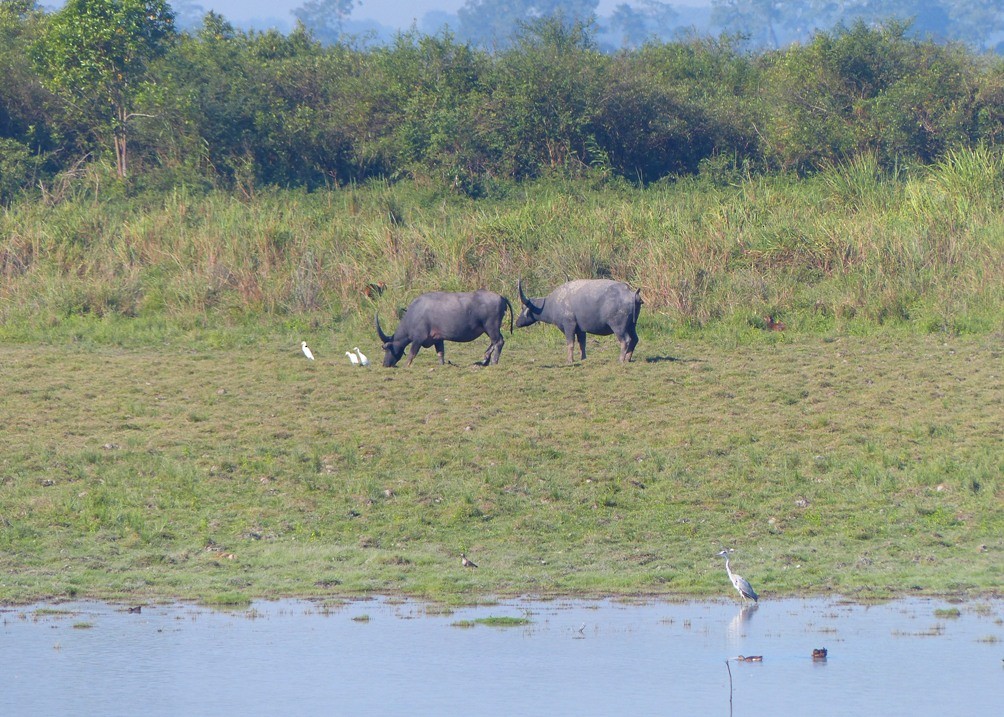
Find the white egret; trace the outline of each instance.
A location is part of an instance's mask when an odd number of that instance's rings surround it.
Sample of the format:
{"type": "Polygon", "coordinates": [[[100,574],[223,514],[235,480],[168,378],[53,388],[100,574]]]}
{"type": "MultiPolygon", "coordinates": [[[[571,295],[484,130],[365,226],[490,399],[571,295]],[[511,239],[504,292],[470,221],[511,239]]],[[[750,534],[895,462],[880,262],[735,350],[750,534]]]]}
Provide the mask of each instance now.
{"type": "Polygon", "coordinates": [[[359,358],[353,353],[349,351],[344,352],[354,366],[359,364],[359,358]]]}
{"type": "Polygon", "coordinates": [[[749,599],[758,602],[758,596],[746,579],[739,575],[732,572],[729,565],[729,550],[723,550],[716,555],[720,557],[725,557],[725,564],[728,576],[733,585],[740,594],[743,600],[749,599]]]}
{"type": "Polygon", "coordinates": [[[301,344],[302,350],[304,354],[309,360],[313,361],[314,357],[310,349],[307,345],[306,341],[302,341],[301,344]]]}
{"type": "Polygon", "coordinates": [[[370,362],[368,358],[362,353],[358,347],[354,347],[353,351],[357,354],[359,361],[360,365],[364,366],[368,366],[370,362]]]}

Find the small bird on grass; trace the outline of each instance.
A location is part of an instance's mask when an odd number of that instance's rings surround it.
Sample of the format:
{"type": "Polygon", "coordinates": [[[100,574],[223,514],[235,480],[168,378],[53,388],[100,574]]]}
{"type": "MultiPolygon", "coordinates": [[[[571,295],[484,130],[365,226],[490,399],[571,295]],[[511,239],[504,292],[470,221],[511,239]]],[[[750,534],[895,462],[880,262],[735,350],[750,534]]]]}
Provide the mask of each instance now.
{"type": "Polygon", "coordinates": [[[346,351],[345,354],[349,359],[352,365],[359,365],[359,359],[357,355],[350,351],[346,351]]]}
{"type": "Polygon", "coordinates": [[[302,351],[307,358],[312,361],[315,360],[312,352],[307,345],[306,341],[302,341],[301,344],[302,351]]]}
{"type": "Polygon", "coordinates": [[[370,363],[369,359],[362,353],[358,347],[354,347],[353,351],[355,352],[358,358],[359,362],[361,366],[368,366],[370,363]]]}
{"type": "Polygon", "coordinates": [[[757,602],[759,597],[747,580],[739,575],[732,572],[729,565],[729,550],[724,549],[716,555],[720,557],[725,557],[725,565],[729,579],[740,594],[744,601],[747,599],[757,602]]]}
{"type": "Polygon", "coordinates": [[[465,553],[461,553],[461,563],[463,567],[472,568],[478,568],[478,565],[476,564],[467,557],[465,553]]]}

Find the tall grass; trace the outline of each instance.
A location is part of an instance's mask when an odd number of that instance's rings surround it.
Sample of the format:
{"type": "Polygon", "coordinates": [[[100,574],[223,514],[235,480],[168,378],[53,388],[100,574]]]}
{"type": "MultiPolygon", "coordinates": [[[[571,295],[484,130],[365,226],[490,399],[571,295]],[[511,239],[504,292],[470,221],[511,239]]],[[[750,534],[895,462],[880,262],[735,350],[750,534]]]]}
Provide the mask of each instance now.
{"type": "Polygon", "coordinates": [[[826,331],[841,327],[867,331],[886,323],[917,331],[986,332],[1004,329],[1004,229],[1000,217],[1004,161],[998,153],[979,148],[950,154],[941,163],[917,174],[883,173],[866,156],[807,179],[750,176],[734,187],[694,178],[642,189],[584,181],[510,186],[491,199],[472,200],[412,184],[376,185],[321,192],[266,190],[249,198],[223,193],[170,192],[129,198],[81,189],[59,204],[19,204],[0,215],[0,333],[10,339],[56,334],[67,327],[132,318],[136,326],[160,326],[167,334],[192,328],[362,325],[378,309],[388,317],[422,290],[488,288],[513,296],[518,277],[538,295],[568,278],[611,276],[641,287],[646,303],[645,321],[687,328],[752,326],[767,314],[781,316],[792,330],[826,331]]]}

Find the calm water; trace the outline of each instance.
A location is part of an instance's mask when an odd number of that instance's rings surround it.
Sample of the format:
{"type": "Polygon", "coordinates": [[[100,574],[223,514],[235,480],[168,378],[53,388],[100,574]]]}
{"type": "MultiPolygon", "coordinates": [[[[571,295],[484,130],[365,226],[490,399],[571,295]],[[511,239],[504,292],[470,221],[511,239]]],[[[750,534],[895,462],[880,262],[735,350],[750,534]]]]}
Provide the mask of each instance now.
{"type": "Polygon", "coordinates": [[[614,601],[513,601],[441,614],[419,602],[378,600],[352,602],[333,609],[298,601],[256,603],[250,611],[222,612],[180,605],[143,608],[142,614],[129,614],[121,607],[90,602],[8,609],[0,611],[0,715],[576,715],[728,715],[730,682],[725,659],[739,655],[763,655],[762,663],[731,663],[734,715],[911,715],[1004,715],[1004,600],[956,604],[918,598],[869,607],[828,600],[770,600],[749,611],[730,601],[628,604],[614,601]],[[528,617],[532,624],[522,627],[456,626],[459,621],[498,616],[528,617]],[[811,660],[812,649],[824,647],[830,652],[825,663],[811,660]],[[935,614],[948,608],[959,608],[959,618],[935,614]]]}

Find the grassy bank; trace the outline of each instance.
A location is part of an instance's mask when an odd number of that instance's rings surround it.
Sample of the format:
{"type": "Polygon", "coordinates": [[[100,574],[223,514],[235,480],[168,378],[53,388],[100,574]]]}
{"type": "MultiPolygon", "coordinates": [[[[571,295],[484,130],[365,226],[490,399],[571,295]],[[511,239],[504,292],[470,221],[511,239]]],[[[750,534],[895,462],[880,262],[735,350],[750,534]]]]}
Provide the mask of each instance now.
{"type": "Polygon", "coordinates": [[[370,332],[265,334],[254,346],[213,347],[4,344],[0,348],[0,444],[0,602],[72,596],[142,600],[166,596],[228,603],[255,597],[401,592],[447,601],[506,593],[731,594],[717,550],[735,546],[734,566],[764,596],[835,591],[868,596],[922,592],[995,592],[1004,584],[1000,336],[944,337],[888,330],[865,337],[750,333],[742,343],[672,338],[649,318],[633,365],[618,366],[613,339],[597,341],[587,362],[564,366],[562,340],[550,326],[522,330],[509,339],[498,368],[470,367],[483,351],[482,343],[446,349],[454,364],[438,368],[424,351],[411,369],[351,369],[341,352],[356,345],[377,356],[370,332]],[[318,360],[311,364],[298,353],[301,334],[310,340],[318,360]],[[478,571],[459,567],[461,550],[481,565],[478,571]]]}
{"type": "Polygon", "coordinates": [[[126,196],[83,184],[62,203],[16,205],[0,217],[0,601],[56,596],[185,597],[224,602],[262,596],[399,591],[441,599],[524,592],[729,594],[716,552],[725,544],[736,546],[735,567],[765,595],[830,590],[879,595],[909,591],[995,591],[1002,583],[1001,337],[1004,333],[1004,161],[979,149],[913,175],[885,176],[867,159],[803,180],[722,175],[638,189],[600,181],[503,187],[494,198],[473,201],[414,185],[373,186],[329,192],[272,192],[247,200],[221,193],[126,196]],[[537,294],[569,277],[610,276],[641,286],[645,300],[635,364],[616,366],[615,341],[599,340],[585,363],[564,366],[562,340],[551,326],[526,329],[509,338],[499,368],[472,368],[485,344],[446,348],[454,366],[435,367],[425,351],[411,370],[351,370],[342,352],[357,345],[379,363],[371,316],[377,309],[390,329],[396,311],[422,290],[488,287],[513,297],[518,276],[537,294]],[[458,556],[465,549],[482,568],[462,571],[458,556]],[[787,324],[784,333],[764,330],[767,314],[787,324]],[[307,338],[319,360],[309,364],[298,351],[307,338]]]}

